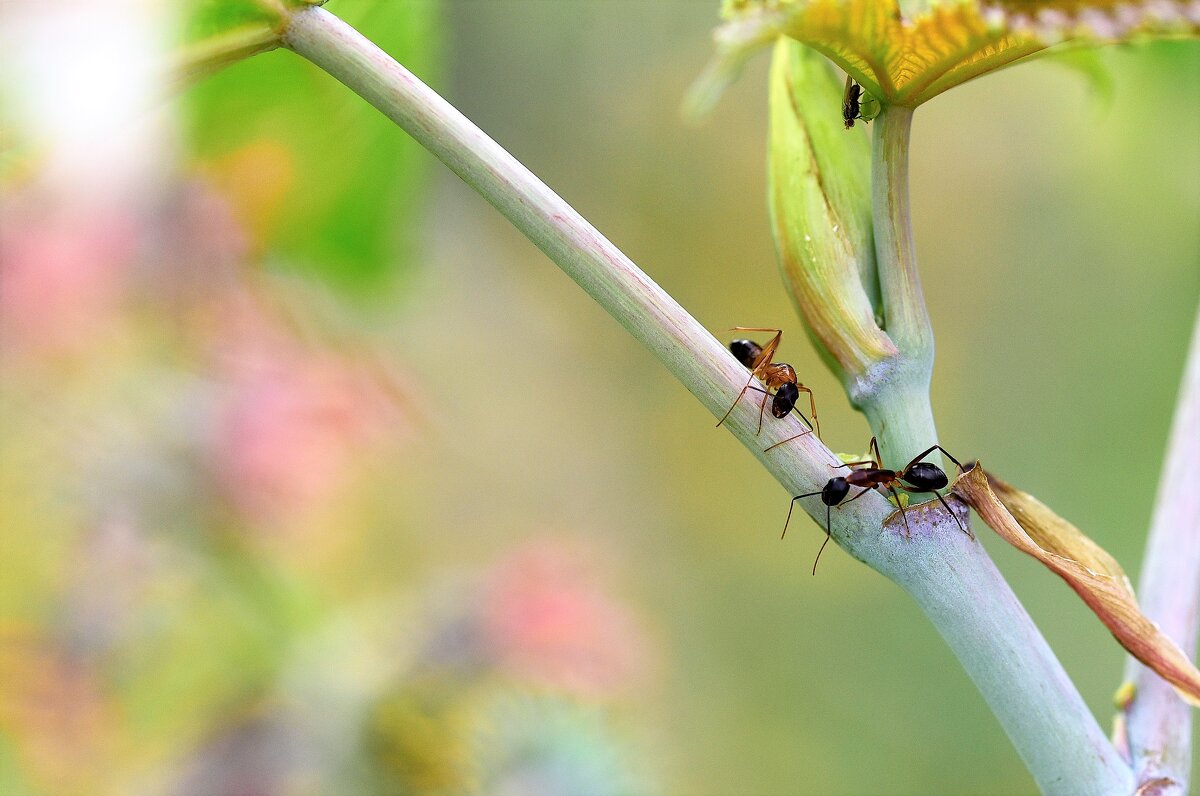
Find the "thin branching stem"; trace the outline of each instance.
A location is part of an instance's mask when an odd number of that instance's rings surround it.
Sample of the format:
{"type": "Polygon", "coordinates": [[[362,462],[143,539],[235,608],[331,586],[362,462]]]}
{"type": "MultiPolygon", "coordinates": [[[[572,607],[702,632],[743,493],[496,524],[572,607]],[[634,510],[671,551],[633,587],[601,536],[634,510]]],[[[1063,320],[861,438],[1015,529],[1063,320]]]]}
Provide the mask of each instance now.
{"type": "MultiPolygon", "coordinates": [[[[905,539],[899,520],[887,521],[893,507],[874,492],[834,513],[833,536],[848,552],[903,586],[944,636],[1003,724],[1040,787],[1048,793],[1128,794],[1131,776],[1034,625],[979,544],[960,532],[943,510],[910,510],[912,541],[905,539]]],[[[714,337],[573,209],[453,107],[355,30],[319,7],[295,12],[284,34],[285,45],[319,66],[387,115],[475,189],[655,355],[715,416],[721,416],[746,382],[747,373],[714,337]]],[[[764,454],[764,447],[802,430],[799,421],[772,423],[757,437],[758,406],[746,400],[726,424],[792,495],[819,490],[839,462],[812,434],[764,454]]],[[[804,509],[824,520],[824,507],[816,497],[803,501],[804,509]]]]}

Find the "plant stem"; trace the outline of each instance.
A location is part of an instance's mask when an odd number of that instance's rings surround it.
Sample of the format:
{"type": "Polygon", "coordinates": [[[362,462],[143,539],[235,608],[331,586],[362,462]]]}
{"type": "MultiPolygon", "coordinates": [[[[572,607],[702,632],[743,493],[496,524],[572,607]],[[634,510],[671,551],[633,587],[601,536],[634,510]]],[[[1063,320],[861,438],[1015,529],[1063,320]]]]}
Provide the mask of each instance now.
{"type": "MultiPolygon", "coordinates": [[[[922,540],[914,522],[914,546],[929,542],[929,548],[918,554],[887,558],[877,568],[911,595],[957,655],[998,719],[1044,794],[1130,794],[1132,775],[1085,705],[1065,671],[981,545],[958,530],[952,520],[945,519],[932,528],[933,538],[922,540]]],[[[936,502],[908,511],[910,522],[916,514],[946,517],[936,502]]]]}
{"type": "MultiPolygon", "coordinates": [[[[284,45],[326,70],[393,120],[486,199],[644,345],[715,415],[721,417],[747,382],[748,373],[713,336],[575,210],[467,118],[398,63],[347,24],[319,7],[295,12],[284,34],[284,45]]],[[[770,462],[797,460],[788,480],[816,490],[830,477],[829,467],[841,463],[811,434],[772,452],[770,462]]],[[[725,424],[763,461],[762,448],[805,429],[798,421],[765,424],[762,438],[757,437],[759,409],[750,392],[725,424]]],[[[887,504],[882,499],[873,505],[876,516],[887,504]]]]}
{"type": "MultiPolygon", "coordinates": [[[[1194,659],[1196,651],[1198,606],[1200,599],[1200,460],[1196,441],[1200,439],[1200,312],[1193,333],[1163,471],[1146,554],[1139,582],[1142,611],[1194,659]]],[[[1136,686],[1135,695],[1127,710],[1126,725],[1136,782],[1140,785],[1158,779],[1170,779],[1155,793],[1184,795],[1187,791],[1191,760],[1191,710],[1168,683],[1131,657],[1127,662],[1125,678],[1136,686]]]]}
{"type": "MultiPolygon", "coordinates": [[[[721,416],[748,378],[745,369],[694,319],[564,201],[448,103],[364,37],[321,8],[295,12],[284,35],[284,44],[331,74],[391,118],[483,196],[643,344],[715,415],[721,416]]],[[[834,512],[833,536],[849,553],[893,579],[910,592],[950,644],[1000,720],[1042,789],[1048,792],[1128,793],[1130,775],[1031,621],[978,544],[961,533],[943,511],[910,510],[913,538],[906,541],[897,525],[884,525],[893,507],[874,492],[834,512]]],[[[839,460],[811,434],[764,455],[765,446],[802,430],[798,420],[771,422],[757,435],[758,406],[749,399],[725,423],[792,495],[820,489],[839,460]]],[[[803,508],[824,518],[824,505],[810,497],[803,508]]]]}
{"type": "Polygon", "coordinates": [[[908,174],[909,144],[913,109],[895,106],[884,107],[875,121],[872,161],[872,179],[876,250],[884,312],[884,328],[897,346],[911,359],[933,363],[933,335],[919,279],[911,223],[908,174]]]}
{"type": "MultiPolygon", "coordinates": [[[[851,397],[864,412],[879,440],[885,466],[902,467],[914,455],[938,442],[929,395],[934,353],[933,335],[919,278],[912,232],[908,180],[909,144],[913,109],[892,106],[884,108],[875,121],[872,155],[872,189],[876,258],[884,317],[883,327],[900,353],[893,359],[879,364],[851,397]]],[[[941,459],[935,451],[934,461],[941,459]]]]}

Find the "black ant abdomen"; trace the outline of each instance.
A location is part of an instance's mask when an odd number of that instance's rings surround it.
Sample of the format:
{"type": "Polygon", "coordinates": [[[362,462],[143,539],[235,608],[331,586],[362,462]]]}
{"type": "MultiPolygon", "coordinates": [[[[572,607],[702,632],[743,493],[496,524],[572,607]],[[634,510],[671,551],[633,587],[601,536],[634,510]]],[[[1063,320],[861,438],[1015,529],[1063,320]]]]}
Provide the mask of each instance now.
{"type": "Polygon", "coordinates": [[[762,347],[753,341],[744,339],[738,339],[730,342],[729,349],[738,361],[744,366],[752,369],[755,362],[762,353],[762,347]]]}
{"type": "Polygon", "coordinates": [[[940,467],[928,462],[920,462],[910,466],[901,476],[902,480],[923,491],[933,491],[945,488],[949,482],[947,475],[940,467]]]}

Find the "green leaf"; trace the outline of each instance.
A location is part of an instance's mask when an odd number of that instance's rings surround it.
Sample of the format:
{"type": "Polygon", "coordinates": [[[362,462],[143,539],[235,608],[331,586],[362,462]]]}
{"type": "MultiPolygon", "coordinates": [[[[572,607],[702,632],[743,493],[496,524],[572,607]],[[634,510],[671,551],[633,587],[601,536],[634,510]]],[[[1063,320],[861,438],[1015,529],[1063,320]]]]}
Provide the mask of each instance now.
{"type": "Polygon", "coordinates": [[[184,5],[182,40],[187,43],[195,43],[224,34],[241,27],[254,26],[274,27],[280,22],[280,15],[277,10],[255,0],[191,0],[184,5]]]}
{"type": "MultiPolygon", "coordinates": [[[[195,86],[187,97],[189,138],[200,168],[224,188],[259,252],[281,255],[283,267],[319,276],[353,294],[364,295],[378,288],[410,261],[419,228],[420,193],[431,165],[426,153],[382,115],[316,67],[284,50],[244,61],[195,86]]],[[[426,81],[439,57],[439,4],[435,2],[374,2],[370,0],[339,0],[336,12],[426,81]]]]}
{"type": "Polygon", "coordinates": [[[771,70],[768,182],[769,208],[780,267],[787,287],[819,352],[839,377],[857,380],[877,363],[896,355],[896,348],[875,322],[877,288],[870,194],[870,143],[861,129],[845,130],[842,114],[843,86],[818,53],[784,37],[777,42],[771,70]]]}
{"type": "Polygon", "coordinates": [[[886,103],[914,108],[948,89],[1066,41],[1099,43],[1200,36],[1200,24],[1184,0],[965,0],[953,2],[878,0],[726,0],[723,11],[726,21],[715,33],[717,58],[705,72],[695,93],[709,106],[737,69],[753,54],[781,35],[796,39],[822,52],[863,86],[868,93],[886,103]]]}

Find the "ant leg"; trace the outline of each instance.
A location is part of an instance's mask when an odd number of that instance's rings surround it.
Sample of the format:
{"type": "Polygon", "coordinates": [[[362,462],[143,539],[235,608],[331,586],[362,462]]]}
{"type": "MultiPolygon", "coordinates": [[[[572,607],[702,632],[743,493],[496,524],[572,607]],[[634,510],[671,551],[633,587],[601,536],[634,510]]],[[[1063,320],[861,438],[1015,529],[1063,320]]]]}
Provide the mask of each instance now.
{"type": "Polygon", "coordinates": [[[878,446],[877,437],[873,435],[868,448],[868,452],[874,451],[875,457],[875,461],[882,463],[882,457],[878,446]]]}
{"type": "Polygon", "coordinates": [[[938,444],[934,444],[914,458],[900,472],[906,471],[921,460],[930,453],[935,450],[939,450],[955,464],[962,473],[964,468],[961,463],[947,451],[938,444]]]}
{"type": "MultiPolygon", "coordinates": [[[[852,498],[843,502],[842,505],[845,505],[856,500],[868,492],[873,491],[872,487],[863,487],[861,492],[860,492],[852,498]]],[[[841,508],[841,506],[838,507],[841,508]]]]}
{"type": "Polygon", "coordinates": [[[799,495],[793,498],[790,504],[789,509],[783,532],[781,535],[781,541],[786,534],[786,533],[794,507],[795,502],[803,498],[820,495],[820,491],[816,492],[799,495]]]}
{"type": "Polygon", "coordinates": [[[976,538],[975,537],[968,527],[965,526],[958,517],[951,509],[949,505],[939,493],[934,492],[935,495],[949,514],[954,518],[960,529],[972,539],[976,538]]]}
{"type": "Polygon", "coordinates": [[[767,449],[764,449],[764,453],[769,451],[774,448],[785,444],[786,443],[813,433],[813,430],[807,430],[799,434],[793,436],[769,446],[767,449]]]}
{"type": "Polygon", "coordinates": [[[894,486],[890,486],[888,487],[896,501],[902,516],[905,526],[905,535],[906,539],[911,540],[911,528],[907,520],[905,509],[899,494],[894,486]]]}
{"type": "Polygon", "coordinates": [[[827,505],[827,537],[819,549],[817,557],[814,559],[814,563],[812,571],[812,575],[815,576],[817,565],[822,554],[831,537],[830,513],[831,507],[827,505]]]}
{"type": "Polygon", "coordinates": [[[812,390],[802,385],[797,385],[798,390],[804,392],[808,393],[810,402],[810,408],[812,420],[808,425],[814,429],[819,439],[821,438],[821,434],[815,406],[814,396],[812,390]]]}
{"type": "Polygon", "coordinates": [[[852,467],[860,465],[871,465],[871,469],[880,469],[877,461],[872,459],[872,460],[857,461],[849,462],[838,465],[830,465],[831,469],[837,469],[843,467],[852,467]]]}
{"type": "Polygon", "coordinates": [[[715,426],[719,427],[722,425],[736,406],[746,391],[751,388],[751,383],[754,377],[752,374],[745,387],[744,386],[735,401],[715,426]]]}
{"type": "Polygon", "coordinates": [[[758,429],[756,433],[756,436],[761,433],[762,422],[766,403],[768,399],[772,395],[768,390],[764,390],[753,386],[748,386],[748,389],[762,393],[764,396],[760,405],[760,412],[758,420],[758,429]]]}
{"type": "Polygon", "coordinates": [[[775,334],[767,344],[762,347],[762,351],[752,364],[751,371],[757,375],[759,370],[772,361],[774,353],[781,342],[782,332],[780,329],[757,327],[732,327],[729,331],[743,331],[774,332],[775,334]]]}
{"type": "Polygon", "coordinates": [[[866,460],[850,462],[835,466],[830,466],[834,469],[841,467],[852,467],[860,465],[870,465],[870,469],[880,469],[882,460],[878,448],[876,438],[872,437],[871,443],[869,445],[868,452],[874,451],[876,458],[866,460]]]}

